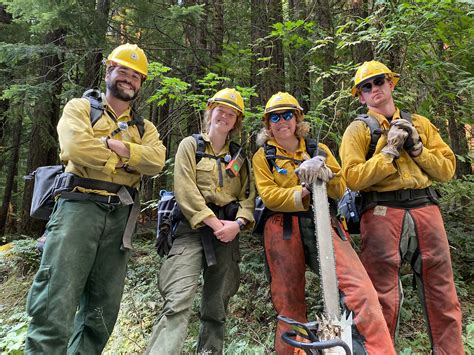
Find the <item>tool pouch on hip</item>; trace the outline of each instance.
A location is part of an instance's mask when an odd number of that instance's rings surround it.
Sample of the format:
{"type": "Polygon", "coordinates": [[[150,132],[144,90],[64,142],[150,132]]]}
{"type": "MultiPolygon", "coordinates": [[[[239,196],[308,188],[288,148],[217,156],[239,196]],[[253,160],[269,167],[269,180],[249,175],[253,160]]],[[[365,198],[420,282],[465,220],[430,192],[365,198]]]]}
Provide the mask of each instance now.
{"type": "Polygon", "coordinates": [[[64,168],[62,165],[55,165],[53,166],[47,166],[39,167],[29,175],[24,177],[27,180],[34,180],[34,184],[30,212],[30,216],[37,219],[48,220],[55,204],[54,195],[55,187],[59,178],[63,174],[64,168]]]}

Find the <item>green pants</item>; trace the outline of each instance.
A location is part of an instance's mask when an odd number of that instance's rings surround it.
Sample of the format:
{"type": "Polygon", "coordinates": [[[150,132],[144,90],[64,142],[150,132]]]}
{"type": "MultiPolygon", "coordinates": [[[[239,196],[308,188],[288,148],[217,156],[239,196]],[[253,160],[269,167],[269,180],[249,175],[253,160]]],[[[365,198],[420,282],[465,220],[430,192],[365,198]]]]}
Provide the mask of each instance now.
{"type": "Polygon", "coordinates": [[[214,238],[213,239],[217,262],[215,266],[207,267],[202,247],[200,231],[191,229],[188,223],[182,221],[177,229],[177,237],[167,258],[161,268],[159,276],[159,286],[160,292],[164,299],[164,306],[153,331],[147,353],[152,354],[180,354],[187,334],[187,328],[200,275],[203,269],[203,286],[200,313],[200,330],[197,351],[215,354],[223,354],[226,313],[227,306],[230,299],[237,291],[240,283],[240,272],[238,263],[240,259],[239,247],[237,238],[229,243],[223,243],[214,238]]]}
{"type": "Polygon", "coordinates": [[[34,280],[27,299],[27,312],[32,318],[26,337],[25,354],[100,354],[105,346],[116,322],[123,290],[129,252],[120,251],[121,242],[130,207],[104,204],[88,201],[76,201],[59,199],[47,227],[48,235],[40,266],[34,280]]]}

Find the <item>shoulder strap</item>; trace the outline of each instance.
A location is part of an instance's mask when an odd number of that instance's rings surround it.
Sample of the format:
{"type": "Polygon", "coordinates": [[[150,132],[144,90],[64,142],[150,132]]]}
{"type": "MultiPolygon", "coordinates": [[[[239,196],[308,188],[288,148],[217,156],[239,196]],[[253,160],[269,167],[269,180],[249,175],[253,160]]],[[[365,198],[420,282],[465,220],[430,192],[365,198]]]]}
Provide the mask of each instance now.
{"type": "Polygon", "coordinates": [[[310,138],[305,138],[306,152],[311,156],[309,157],[314,157],[317,155],[323,156],[327,158],[327,155],[325,151],[321,149],[319,149],[319,145],[317,140],[310,138]]]}
{"type": "Polygon", "coordinates": [[[144,124],[144,120],[142,116],[138,115],[136,111],[133,109],[132,108],[131,114],[132,120],[131,120],[127,122],[128,126],[131,126],[136,125],[139,132],[141,138],[143,137],[145,129],[144,124]]]}
{"type": "Polygon", "coordinates": [[[238,152],[241,147],[239,144],[232,141],[229,144],[229,152],[231,156],[233,156],[238,153],[238,152]]]}
{"type": "Polygon", "coordinates": [[[85,98],[89,100],[90,104],[90,118],[92,127],[93,127],[99,118],[103,115],[104,111],[104,106],[102,100],[101,94],[99,90],[95,88],[93,88],[88,90],[83,93],[82,98],[85,98]]]}
{"type": "Polygon", "coordinates": [[[368,126],[370,131],[371,139],[368,151],[366,155],[366,160],[370,159],[373,155],[375,151],[378,141],[382,133],[378,120],[375,118],[365,114],[359,114],[353,121],[362,121],[368,126]]]}
{"type": "Polygon", "coordinates": [[[197,165],[202,158],[202,157],[206,156],[205,150],[206,146],[206,143],[203,138],[201,134],[192,134],[192,135],[195,140],[197,145],[196,150],[195,157],[196,155],[196,163],[197,165]]]}
{"type": "Polygon", "coordinates": [[[400,116],[401,118],[406,120],[410,122],[411,124],[412,122],[412,118],[411,113],[404,111],[400,110],[400,116]]]}
{"type": "MultiPolygon", "coordinates": [[[[244,153],[243,148],[241,154],[243,155],[248,176],[247,181],[245,193],[245,194],[247,198],[250,194],[250,183],[251,177],[250,179],[251,170],[249,158],[245,156],[245,151],[244,153]]],[[[232,157],[233,157],[238,153],[242,146],[232,141],[229,144],[229,152],[232,157]]]]}
{"type": "Polygon", "coordinates": [[[272,145],[270,145],[265,142],[263,147],[264,149],[265,157],[269,166],[271,172],[272,171],[273,171],[274,166],[276,157],[276,147],[272,145]]]}
{"type": "Polygon", "coordinates": [[[311,156],[309,157],[314,157],[318,152],[318,147],[319,149],[318,143],[317,141],[311,138],[305,138],[306,152],[311,156]]]}
{"type": "MultiPolygon", "coordinates": [[[[90,103],[90,117],[92,128],[95,124],[103,114],[105,109],[103,103],[101,94],[99,90],[94,88],[88,90],[83,93],[82,97],[88,99],[90,103]]],[[[144,128],[144,121],[142,117],[137,114],[135,110],[132,109],[131,114],[132,119],[127,122],[128,126],[132,126],[136,125],[139,132],[141,138],[143,137],[145,129],[144,128]]]]}

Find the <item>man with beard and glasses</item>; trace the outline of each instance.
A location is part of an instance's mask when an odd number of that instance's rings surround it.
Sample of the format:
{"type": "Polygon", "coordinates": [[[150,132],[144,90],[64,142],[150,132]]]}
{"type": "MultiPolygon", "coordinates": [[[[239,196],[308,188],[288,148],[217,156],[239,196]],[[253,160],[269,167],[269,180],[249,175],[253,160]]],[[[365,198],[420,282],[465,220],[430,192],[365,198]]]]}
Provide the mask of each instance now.
{"type": "Polygon", "coordinates": [[[27,312],[32,318],[26,338],[25,354],[100,354],[105,346],[116,322],[123,290],[127,263],[130,254],[131,240],[139,210],[138,188],[143,175],[156,175],[163,169],[166,151],[153,124],[136,116],[131,107],[132,100],[135,99],[148,72],[148,63],[144,51],[135,45],[125,44],[116,48],[106,60],[106,92],[102,95],[103,111],[96,121],[91,119],[91,102],[86,98],[75,98],[67,103],[57,127],[60,146],[60,157],[66,166],[54,209],[46,228],[48,235],[40,266],[28,295],[27,312]]]}

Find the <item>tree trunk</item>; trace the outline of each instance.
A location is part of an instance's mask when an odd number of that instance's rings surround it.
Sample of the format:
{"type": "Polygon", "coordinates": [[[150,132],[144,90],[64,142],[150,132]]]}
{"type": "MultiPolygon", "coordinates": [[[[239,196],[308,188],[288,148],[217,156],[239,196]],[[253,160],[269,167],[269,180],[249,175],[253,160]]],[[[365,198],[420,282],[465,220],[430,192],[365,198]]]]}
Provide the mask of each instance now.
{"type": "Polygon", "coordinates": [[[259,98],[252,98],[252,106],[260,105],[264,105],[271,96],[279,91],[285,91],[285,73],[283,49],[282,43],[280,39],[264,40],[263,38],[269,35],[272,29],[271,25],[283,21],[281,0],[251,0],[251,39],[253,56],[251,66],[251,86],[255,86],[259,98]],[[264,58],[266,60],[259,60],[264,58]]]}
{"type": "MultiPolygon", "coordinates": [[[[448,116],[448,132],[450,139],[450,145],[454,153],[458,156],[467,157],[469,152],[469,148],[466,128],[464,123],[459,122],[456,120],[457,114],[454,112],[447,112],[448,116]]],[[[457,157],[456,166],[456,175],[458,178],[462,176],[472,174],[472,170],[471,165],[469,161],[460,161],[457,157]]]]}
{"type": "Polygon", "coordinates": [[[6,225],[8,217],[10,204],[11,204],[12,193],[14,185],[14,181],[17,174],[17,166],[19,158],[20,146],[21,141],[22,123],[22,118],[20,114],[19,117],[12,123],[11,131],[13,135],[11,141],[12,151],[8,160],[6,168],[6,175],[7,173],[4,189],[4,193],[0,213],[0,235],[4,234],[6,230],[6,225]]]}
{"type": "Polygon", "coordinates": [[[94,24],[97,29],[94,38],[97,40],[90,42],[90,52],[87,54],[84,65],[84,74],[82,82],[82,86],[85,88],[99,87],[101,80],[101,72],[103,56],[102,49],[105,40],[109,17],[111,2],[110,0],[99,0],[96,4],[96,17],[94,20],[94,24]]]}
{"type": "MultiPolygon", "coordinates": [[[[329,0],[314,0],[317,7],[316,16],[317,22],[323,30],[324,36],[334,38],[334,30],[332,22],[332,15],[329,0]]],[[[324,48],[323,53],[323,70],[325,71],[329,70],[331,66],[335,64],[335,46],[332,42],[327,44],[324,48]]],[[[323,98],[326,98],[332,95],[336,91],[336,86],[333,78],[327,77],[322,80],[323,88],[323,98]]],[[[328,107],[323,111],[326,118],[330,116],[330,111],[328,107]]]]}
{"type": "Polygon", "coordinates": [[[222,0],[212,0],[209,5],[212,15],[211,42],[209,43],[210,47],[211,64],[217,63],[220,59],[223,53],[224,31],[224,4],[222,0]]]}
{"type": "MultiPolygon", "coordinates": [[[[353,46],[352,53],[353,58],[355,63],[361,63],[365,61],[373,60],[373,51],[370,42],[365,41],[357,44],[353,46]]],[[[368,15],[368,0],[351,0],[351,15],[356,22],[358,18],[359,19],[365,19],[368,15]]]]}
{"type": "MultiPolygon", "coordinates": [[[[56,128],[60,114],[60,95],[62,86],[63,63],[57,52],[54,53],[46,53],[42,60],[40,71],[40,76],[42,83],[50,86],[50,90],[42,99],[35,109],[36,113],[32,123],[30,141],[30,152],[28,156],[27,167],[27,173],[34,171],[38,166],[51,165],[58,163],[58,153],[57,149],[58,143],[56,128]]],[[[44,221],[40,221],[30,218],[29,213],[33,189],[33,184],[25,184],[21,216],[21,232],[25,234],[39,234],[44,225],[44,221]]],[[[61,29],[57,29],[46,34],[45,41],[46,44],[54,44],[59,49],[65,44],[65,31],[61,29]]]]}
{"type": "MultiPolygon", "coordinates": [[[[289,74],[290,93],[296,97],[306,113],[310,108],[310,90],[309,61],[306,55],[309,48],[303,47],[292,49],[287,55],[289,66],[288,70],[289,74]]],[[[306,0],[289,0],[290,20],[294,21],[301,20],[305,20],[307,13],[306,0]]]]}
{"type": "MultiPolygon", "coordinates": [[[[188,71],[191,79],[191,90],[198,93],[199,89],[196,79],[203,78],[206,73],[206,69],[210,67],[210,58],[207,39],[208,37],[207,25],[208,19],[206,15],[204,15],[197,21],[193,21],[184,25],[184,29],[186,37],[186,41],[191,51],[191,57],[188,71]]],[[[189,135],[198,132],[200,127],[200,117],[199,112],[194,112],[188,117],[186,133],[189,135]]],[[[193,5],[204,4],[205,14],[209,13],[209,0],[185,0],[186,5],[193,5]]]]}
{"type": "MultiPolygon", "coordinates": [[[[5,147],[6,145],[4,143],[6,136],[5,128],[7,124],[7,118],[5,114],[9,108],[9,104],[8,100],[0,100],[0,147],[5,147]]],[[[7,13],[5,9],[5,5],[0,5],[0,24],[8,25],[11,24],[12,17],[11,14],[7,13]]],[[[0,160],[0,171],[2,171],[5,160],[5,154],[3,150],[0,150],[1,155],[0,160]]],[[[4,80],[9,83],[10,76],[9,74],[4,80]]],[[[5,70],[3,64],[0,69],[5,70]]],[[[3,88],[3,84],[0,88],[4,89],[3,88]]]]}

